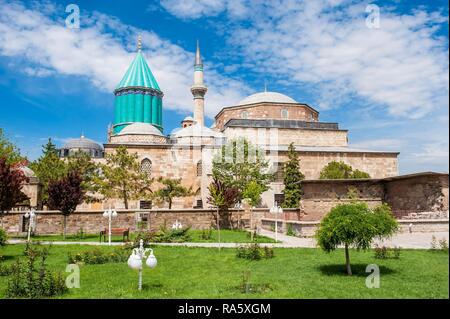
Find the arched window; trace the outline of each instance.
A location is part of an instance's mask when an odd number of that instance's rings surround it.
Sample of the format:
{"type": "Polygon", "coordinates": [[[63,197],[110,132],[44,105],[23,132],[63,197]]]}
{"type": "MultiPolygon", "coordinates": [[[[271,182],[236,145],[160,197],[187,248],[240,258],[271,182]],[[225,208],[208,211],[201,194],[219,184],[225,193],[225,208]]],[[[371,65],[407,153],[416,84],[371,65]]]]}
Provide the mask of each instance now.
{"type": "Polygon", "coordinates": [[[152,161],[146,158],[142,160],[140,168],[141,172],[145,173],[149,175],[151,174],[152,168],[152,161]]]}
{"type": "Polygon", "coordinates": [[[246,111],[242,111],[241,114],[241,118],[243,119],[247,119],[248,117],[248,112],[246,111]]]}
{"type": "Polygon", "coordinates": [[[283,119],[287,119],[289,115],[289,113],[287,109],[282,109],[281,112],[281,116],[283,119]]]}
{"type": "Polygon", "coordinates": [[[200,177],[202,176],[202,161],[200,160],[197,164],[197,169],[196,167],[197,172],[197,176],[200,177]]]}

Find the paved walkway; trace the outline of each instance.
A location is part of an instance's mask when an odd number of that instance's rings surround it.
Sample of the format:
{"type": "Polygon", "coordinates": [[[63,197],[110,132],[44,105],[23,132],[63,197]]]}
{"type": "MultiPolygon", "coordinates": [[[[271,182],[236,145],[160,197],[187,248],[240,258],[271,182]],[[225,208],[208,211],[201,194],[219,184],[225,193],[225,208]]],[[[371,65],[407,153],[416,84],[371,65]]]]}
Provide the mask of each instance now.
{"type": "MultiPolygon", "coordinates": [[[[426,249],[431,248],[431,243],[433,234],[437,240],[445,239],[449,240],[449,232],[437,232],[433,233],[429,232],[424,233],[418,232],[412,233],[403,233],[395,235],[393,238],[383,241],[377,241],[374,243],[391,247],[396,247],[416,249],[426,249]]],[[[270,243],[262,243],[261,246],[277,247],[282,248],[298,248],[302,247],[311,248],[316,247],[316,241],[312,238],[302,238],[278,234],[278,239],[279,243],[274,244],[270,243]]],[[[155,245],[162,246],[198,247],[215,248],[219,247],[219,243],[155,243],[155,245]]],[[[42,244],[65,245],[81,245],[104,246],[108,246],[108,243],[90,242],[69,242],[47,241],[41,241],[42,244]]],[[[267,230],[261,230],[261,235],[275,239],[275,233],[267,230]]],[[[226,248],[233,248],[239,245],[243,245],[240,243],[221,243],[220,246],[226,248]]],[[[10,239],[8,243],[15,244],[26,243],[25,240],[10,239]]],[[[110,245],[117,246],[123,245],[123,244],[115,242],[110,245]]]]}

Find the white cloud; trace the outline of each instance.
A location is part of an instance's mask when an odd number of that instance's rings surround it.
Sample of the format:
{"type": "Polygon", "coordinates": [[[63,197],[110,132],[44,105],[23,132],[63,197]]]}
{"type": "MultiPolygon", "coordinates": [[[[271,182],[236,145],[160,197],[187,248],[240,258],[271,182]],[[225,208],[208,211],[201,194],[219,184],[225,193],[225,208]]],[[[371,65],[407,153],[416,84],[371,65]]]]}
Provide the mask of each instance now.
{"type": "MultiPolygon", "coordinates": [[[[0,18],[0,55],[14,57],[16,70],[37,77],[49,76],[54,73],[85,77],[102,90],[112,92],[124,74],[135,55],[135,40],[138,34],[142,34],[145,53],[149,64],[165,95],[163,106],[167,109],[189,112],[193,110],[190,89],[193,79],[193,52],[188,51],[161,38],[152,31],[142,30],[124,24],[116,18],[96,12],[89,14],[82,12],[80,29],[67,29],[61,17],[65,17],[65,8],[51,5],[26,7],[22,4],[0,0],[1,11],[0,18]]],[[[248,89],[241,83],[235,80],[221,75],[208,65],[206,65],[206,80],[209,85],[209,91],[206,97],[206,114],[211,117],[222,107],[239,101],[248,89]]]]}
{"type": "Polygon", "coordinates": [[[425,145],[423,150],[419,153],[413,153],[412,155],[421,163],[436,163],[447,162],[447,166],[448,168],[449,147],[447,143],[443,142],[436,142],[425,145]]]}
{"type": "Polygon", "coordinates": [[[400,14],[381,6],[381,29],[369,29],[365,23],[366,15],[365,11],[366,5],[347,0],[325,1],[306,1],[280,0],[267,2],[243,0],[239,2],[244,9],[240,10],[243,14],[236,16],[229,12],[230,0],[220,1],[189,1],[189,9],[186,1],[178,0],[162,0],[161,4],[171,13],[182,18],[198,18],[202,16],[216,16],[224,11],[232,21],[226,21],[229,25],[229,43],[238,48],[235,52],[240,52],[244,61],[253,64],[256,71],[277,77],[281,75],[290,79],[292,85],[301,84],[307,82],[316,86],[317,96],[315,103],[322,109],[337,107],[346,103],[355,94],[385,109],[392,115],[410,118],[419,118],[436,109],[448,107],[448,41],[435,35],[436,30],[440,27],[446,27],[447,18],[438,12],[428,12],[421,8],[409,14],[400,14]]]}
{"type": "Polygon", "coordinates": [[[250,2],[246,0],[191,0],[187,1],[181,0],[161,0],[161,5],[172,14],[180,18],[199,18],[203,16],[216,16],[225,11],[231,16],[237,18],[243,18],[249,11],[249,6],[250,2]]]}

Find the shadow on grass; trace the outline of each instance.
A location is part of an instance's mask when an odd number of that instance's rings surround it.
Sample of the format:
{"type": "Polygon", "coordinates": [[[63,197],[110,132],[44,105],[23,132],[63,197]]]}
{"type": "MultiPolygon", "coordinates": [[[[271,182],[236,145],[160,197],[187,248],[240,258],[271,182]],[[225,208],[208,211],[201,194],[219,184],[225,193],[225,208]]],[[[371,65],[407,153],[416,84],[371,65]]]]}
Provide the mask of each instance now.
{"type": "Polygon", "coordinates": [[[11,260],[13,260],[20,256],[21,255],[2,255],[0,252],[0,263],[4,261],[11,260]]]}
{"type": "MultiPolygon", "coordinates": [[[[345,264],[332,264],[330,265],[321,265],[317,267],[323,274],[329,276],[340,275],[347,276],[347,273],[345,264]]],[[[351,268],[353,276],[363,277],[367,277],[371,272],[366,272],[367,264],[351,264],[351,268]]],[[[381,265],[377,265],[379,266],[380,274],[391,274],[396,271],[388,267],[381,265]]]]}

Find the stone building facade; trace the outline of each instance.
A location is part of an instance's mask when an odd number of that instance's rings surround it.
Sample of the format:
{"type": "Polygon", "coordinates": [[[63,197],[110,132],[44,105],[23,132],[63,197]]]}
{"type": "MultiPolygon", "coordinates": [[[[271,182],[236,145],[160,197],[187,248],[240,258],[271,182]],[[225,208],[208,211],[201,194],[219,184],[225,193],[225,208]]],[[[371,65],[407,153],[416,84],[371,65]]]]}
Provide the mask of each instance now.
{"type": "MultiPolygon", "coordinates": [[[[136,153],[140,162],[154,177],[181,178],[183,185],[194,189],[195,196],[175,201],[173,207],[177,209],[207,208],[208,187],[212,176],[212,157],[227,141],[244,137],[265,151],[273,172],[277,172],[286,160],[288,145],[293,142],[301,160],[301,168],[307,179],[317,179],[323,167],[333,160],[346,162],[356,169],[366,171],[374,178],[384,178],[398,175],[398,152],[362,150],[350,147],[348,143],[348,131],[340,128],[338,123],[321,122],[318,111],[305,103],[300,103],[281,93],[267,91],[251,95],[235,105],[224,107],[215,117],[214,124],[210,127],[204,126],[204,102],[207,89],[204,83],[204,72],[199,45],[197,49],[194,67],[194,84],[190,89],[193,95],[193,117],[188,117],[182,121],[179,128],[166,135],[163,133],[162,110],[162,100],[164,95],[146,62],[139,43],[137,56],[115,91],[116,96],[114,125],[108,131],[107,144],[95,146],[84,137],[78,141],[70,141],[79,149],[92,148],[95,154],[109,154],[120,146],[125,146],[129,152],[136,153]]],[[[283,184],[279,179],[272,183],[270,190],[263,194],[261,207],[271,207],[283,190],[283,184]]],[[[142,201],[138,200],[130,203],[130,207],[135,209],[142,208],[142,201]]],[[[123,204],[119,200],[102,205],[112,205],[117,208],[122,208],[123,204]]],[[[98,204],[84,204],[79,207],[85,209],[99,208],[98,204]]],[[[70,146],[64,146],[62,155],[71,153],[70,146]]],[[[95,161],[104,161],[103,157],[95,156],[95,161]]],[[[152,186],[156,189],[160,186],[156,183],[152,186]]]]}

